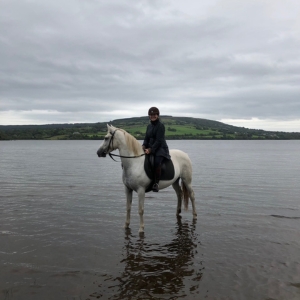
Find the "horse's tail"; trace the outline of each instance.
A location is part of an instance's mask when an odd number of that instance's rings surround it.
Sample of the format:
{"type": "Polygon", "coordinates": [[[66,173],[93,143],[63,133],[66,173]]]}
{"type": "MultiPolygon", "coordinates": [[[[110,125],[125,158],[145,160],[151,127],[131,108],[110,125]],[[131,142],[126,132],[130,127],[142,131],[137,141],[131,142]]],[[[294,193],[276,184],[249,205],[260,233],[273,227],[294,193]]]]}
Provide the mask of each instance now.
{"type": "Polygon", "coordinates": [[[182,197],[183,197],[184,207],[185,210],[188,210],[189,194],[189,193],[182,179],[181,181],[182,197]]]}

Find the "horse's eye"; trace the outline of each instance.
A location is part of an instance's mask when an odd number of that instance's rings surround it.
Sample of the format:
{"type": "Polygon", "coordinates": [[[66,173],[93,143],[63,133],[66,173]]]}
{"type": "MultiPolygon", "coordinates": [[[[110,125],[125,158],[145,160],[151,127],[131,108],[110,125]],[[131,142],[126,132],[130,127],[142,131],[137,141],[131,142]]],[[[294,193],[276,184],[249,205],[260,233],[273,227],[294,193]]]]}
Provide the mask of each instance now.
{"type": "Polygon", "coordinates": [[[107,141],[109,138],[107,137],[103,138],[107,141]]]}

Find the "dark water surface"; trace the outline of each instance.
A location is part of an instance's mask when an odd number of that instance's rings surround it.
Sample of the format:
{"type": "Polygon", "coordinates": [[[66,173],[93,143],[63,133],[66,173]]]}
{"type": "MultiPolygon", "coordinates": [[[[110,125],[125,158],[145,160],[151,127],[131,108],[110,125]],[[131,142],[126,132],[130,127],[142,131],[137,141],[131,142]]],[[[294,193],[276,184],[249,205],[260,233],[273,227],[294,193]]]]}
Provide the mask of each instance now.
{"type": "Polygon", "coordinates": [[[156,299],[275,299],[300,300],[300,185],[300,141],[168,141],[170,147],[187,151],[193,163],[193,185],[196,196],[198,220],[193,223],[191,208],[182,214],[182,220],[176,220],[176,195],[171,187],[156,194],[148,193],[145,202],[145,235],[138,235],[139,219],[137,211],[137,196],[134,195],[130,230],[126,231],[122,228],[125,221],[125,198],[121,176],[121,165],[108,158],[98,158],[96,154],[100,141],[13,141],[0,143],[0,299],[156,299]]]}

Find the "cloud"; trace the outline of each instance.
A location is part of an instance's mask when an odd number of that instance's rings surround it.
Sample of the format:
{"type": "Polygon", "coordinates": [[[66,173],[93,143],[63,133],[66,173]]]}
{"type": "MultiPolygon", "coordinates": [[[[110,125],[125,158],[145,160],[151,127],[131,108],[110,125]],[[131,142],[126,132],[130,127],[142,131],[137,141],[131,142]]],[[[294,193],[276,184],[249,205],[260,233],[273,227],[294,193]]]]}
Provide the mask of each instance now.
{"type": "Polygon", "coordinates": [[[217,120],[254,120],[251,124],[255,125],[255,120],[267,120],[275,125],[280,121],[291,122],[290,130],[299,131],[294,127],[300,119],[300,104],[298,100],[300,95],[300,60],[299,56],[300,42],[299,6],[294,0],[280,1],[255,0],[237,1],[233,0],[197,1],[142,1],[126,2],[118,0],[106,1],[36,1],[5,0],[0,3],[0,124],[12,124],[72,122],[76,120],[83,122],[94,122],[125,117],[145,115],[149,106],[156,105],[167,115],[186,115],[217,120]]]}

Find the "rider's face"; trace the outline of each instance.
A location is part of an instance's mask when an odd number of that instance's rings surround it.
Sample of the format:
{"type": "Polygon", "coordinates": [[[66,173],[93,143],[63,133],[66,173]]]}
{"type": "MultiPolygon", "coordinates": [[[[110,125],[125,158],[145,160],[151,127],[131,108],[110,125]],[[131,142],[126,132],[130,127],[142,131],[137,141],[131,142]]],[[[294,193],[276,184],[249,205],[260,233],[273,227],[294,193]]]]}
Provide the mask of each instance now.
{"type": "Polygon", "coordinates": [[[156,121],[158,118],[158,114],[150,114],[149,116],[151,121],[156,121]]]}

